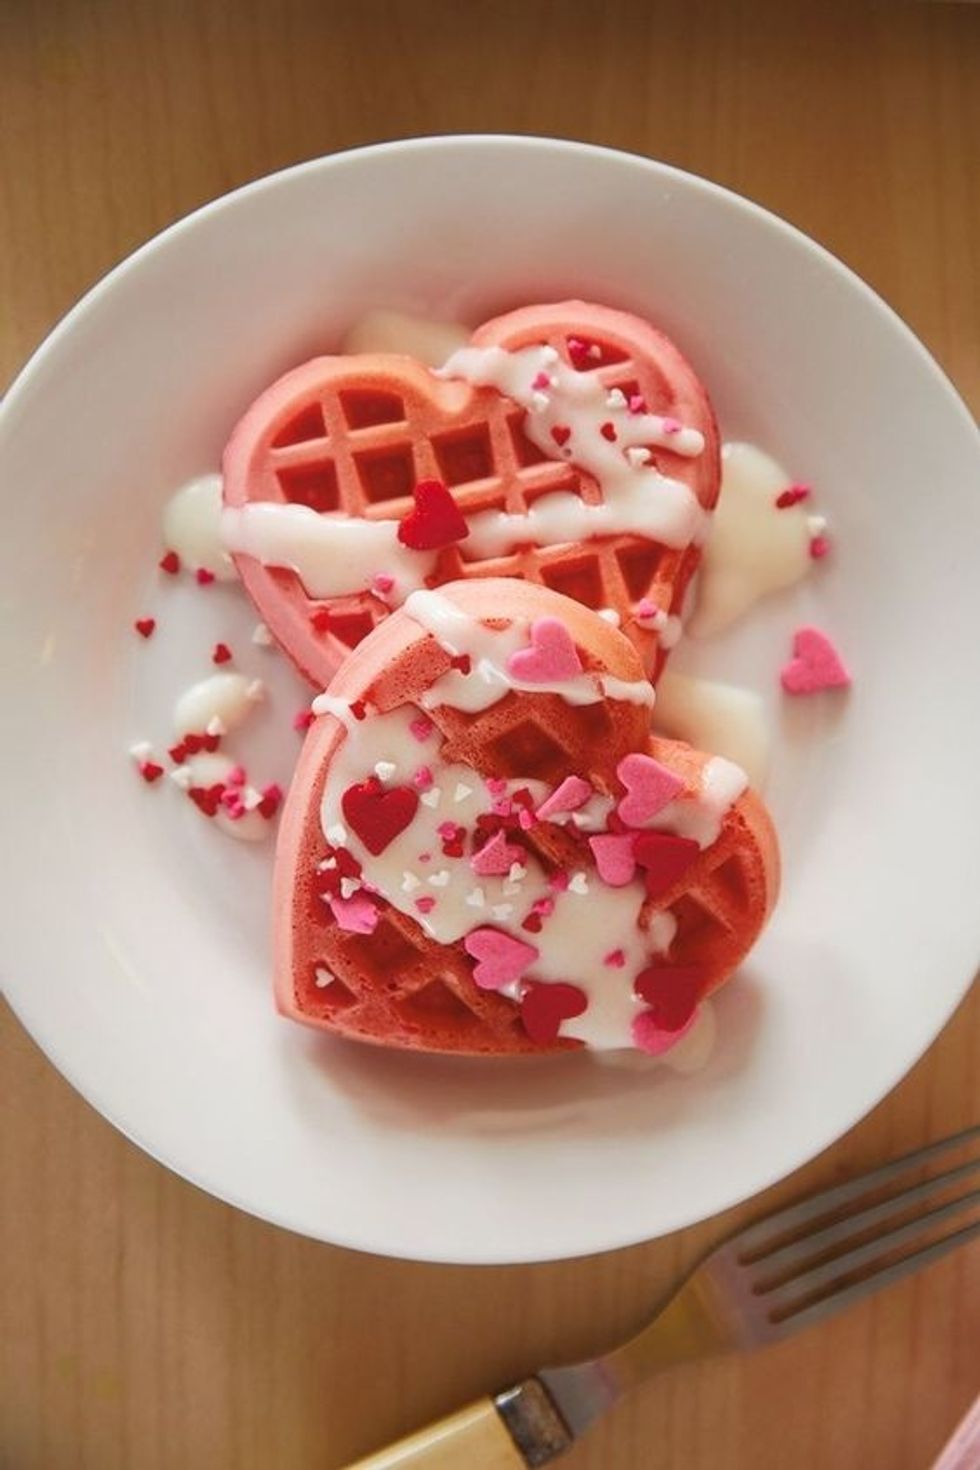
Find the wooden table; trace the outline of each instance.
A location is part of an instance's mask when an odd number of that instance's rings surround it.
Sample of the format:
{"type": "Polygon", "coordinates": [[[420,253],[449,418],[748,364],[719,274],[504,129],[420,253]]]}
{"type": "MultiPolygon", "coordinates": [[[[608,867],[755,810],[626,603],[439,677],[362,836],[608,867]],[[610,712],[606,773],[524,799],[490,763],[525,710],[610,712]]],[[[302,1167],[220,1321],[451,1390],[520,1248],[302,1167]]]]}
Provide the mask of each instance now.
{"type": "MultiPolygon", "coordinates": [[[[109,266],[162,226],[218,193],[296,160],[381,138],[445,131],[520,131],[578,137],[653,155],[714,178],[768,205],[829,246],[891,300],[939,358],[970,402],[980,407],[980,173],[980,6],[824,4],[511,3],[507,0],[334,4],[326,0],[7,0],[0,8],[2,373],[7,379],[62,312],[109,266]]],[[[292,1237],[209,1199],[147,1159],[80,1102],[9,1016],[4,1019],[0,1240],[0,1462],[5,1470],[325,1470],[556,1355],[585,1352],[627,1331],[692,1258],[745,1210],[666,1240],[583,1262],[505,1269],[440,1268],[370,1258],[292,1237]]],[[[980,1250],[973,1248],[809,1335],[755,1358],[676,1371],[623,1407],[565,1462],[571,1470],[911,1470],[926,1466],[980,1386],[980,1250]]],[[[771,1199],[838,1177],[980,1117],[980,993],[977,988],[915,1071],[873,1115],[771,1199]]]]}

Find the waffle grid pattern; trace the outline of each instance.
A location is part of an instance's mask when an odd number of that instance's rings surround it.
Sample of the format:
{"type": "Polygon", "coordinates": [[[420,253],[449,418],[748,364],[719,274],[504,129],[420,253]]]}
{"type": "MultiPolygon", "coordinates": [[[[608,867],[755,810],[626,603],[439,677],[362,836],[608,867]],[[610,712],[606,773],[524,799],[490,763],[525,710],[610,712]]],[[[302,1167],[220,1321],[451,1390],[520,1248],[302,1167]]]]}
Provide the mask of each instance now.
{"type": "MultiPolygon", "coordinates": [[[[544,458],[521,431],[525,412],[491,390],[475,394],[467,413],[433,430],[434,405],[406,379],[387,373],[369,378],[363,369],[352,371],[347,387],[327,381],[314,400],[299,401],[257,466],[259,498],[302,503],[322,512],[339,511],[369,519],[399,519],[413,507],[412,488],[420,479],[437,478],[448,484],[465,516],[494,509],[523,515],[538,497],[561,490],[578,493],[587,504],[602,500],[596,482],[570,464],[544,458]]],[[[678,551],[634,534],[597,539],[577,546],[517,547],[507,555],[480,560],[468,555],[465,542],[440,551],[431,584],[492,575],[520,578],[549,587],[595,609],[614,608],[652,673],[658,673],[658,635],[634,624],[631,607],[644,596],[665,612],[678,613],[698,558],[696,547],[678,551]]],[[[310,599],[292,571],[268,569],[279,589],[301,604],[315,637],[325,644],[333,662],[342,658],[390,611],[384,600],[367,592],[325,601],[310,599]]],[[[614,344],[570,328],[542,331],[535,340],[548,342],[569,362],[569,337],[594,343],[600,351],[593,372],[606,388],[644,394],[653,412],[668,413],[675,404],[668,383],[652,363],[635,361],[614,344]]]]}

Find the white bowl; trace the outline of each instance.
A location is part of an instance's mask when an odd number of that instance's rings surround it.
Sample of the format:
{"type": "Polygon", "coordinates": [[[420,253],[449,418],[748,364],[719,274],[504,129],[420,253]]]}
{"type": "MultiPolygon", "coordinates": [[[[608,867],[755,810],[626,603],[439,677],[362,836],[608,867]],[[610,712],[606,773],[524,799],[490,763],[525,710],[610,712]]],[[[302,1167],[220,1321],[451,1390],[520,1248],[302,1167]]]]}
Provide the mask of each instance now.
{"type": "MultiPolygon", "coordinates": [[[[508,1262],[597,1252],[679,1228],[753,1194],[833,1142],[901,1079],[964,995],[978,955],[980,724],[975,646],[980,620],[978,439],[969,415],[931,358],[890,310],[847,269],[791,227],[727,191],[657,163],[567,142],[464,136],[389,144],[315,161],[245,187],[167,230],[107,276],[52,333],[9,393],[0,423],[0,470],[4,491],[2,666],[3,962],[11,1002],[41,1047],[88,1100],[154,1156],[218,1196],[299,1232],[372,1251],[445,1261],[508,1262]],[[149,596],[161,501],[185,477],[217,465],[227,431],[252,396],[287,366],[331,346],[364,309],[381,305],[473,322],[508,305],[576,294],[639,310],[674,335],[708,381],[726,435],[757,439],[815,487],[833,522],[835,555],[802,591],[773,600],[721,645],[688,651],[688,661],[764,691],[781,729],[769,794],[784,843],[786,882],[780,909],[745,973],[719,1001],[721,1047],[700,1075],[600,1066],[583,1056],[487,1064],[388,1054],[319,1037],[276,1017],[266,947],[269,854],[223,841],[195,813],[135,780],[124,750],[166,707],[166,694],[205,635],[174,594],[174,636],[154,638],[153,661],[129,627],[149,596]],[[794,626],[812,618],[835,633],[856,674],[850,699],[782,704],[774,686],[794,626]]],[[[254,619],[217,588],[220,627],[243,637],[254,619]]]]}

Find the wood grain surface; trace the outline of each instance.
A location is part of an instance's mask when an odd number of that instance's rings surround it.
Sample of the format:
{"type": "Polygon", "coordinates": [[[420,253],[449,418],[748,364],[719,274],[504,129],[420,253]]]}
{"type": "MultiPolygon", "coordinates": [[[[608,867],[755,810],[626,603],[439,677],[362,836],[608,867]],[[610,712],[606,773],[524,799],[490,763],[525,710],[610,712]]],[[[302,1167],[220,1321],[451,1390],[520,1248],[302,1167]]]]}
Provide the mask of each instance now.
{"type": "MultiPolygon", "coordinates": [[[[5,0],[0,6],[0,373],[6,381],[55,321],[98,276],[152,233],[214,195],[295,160],[381,138],[446,131],[520,131],[576,137],[650,154],[706,175],[761,201],[829,246],[888,298],[933,351],[975,409],[980,405],[980,8],[970,5],[558,3],[500,0],[334,4],[327,0],[5,0]]],[[[479,1270],[398,1263],[312,1244],[238,1214],[156,1166],[81,1102],[8,1015],[2,1022],[3,1125],[0,1166],[0,1464],[7,1470],[330,1470],[552,1358],[597,1349],[634,1327],[688,1261],[756,1205],[662,1241],[577,1263],[479,1270]]],[[[581,1470],[924,1470],[980,1387],[980,1249],[973,1247],[826,1326],[757,1357],[689,1368],[667,1375],[622,1407],[563,1463],[581,1470]]],[[[977,987],[926,1057],[872,1117],[764,1203],[837,1178],[980,1117],[980,994],[977,987]]]]}

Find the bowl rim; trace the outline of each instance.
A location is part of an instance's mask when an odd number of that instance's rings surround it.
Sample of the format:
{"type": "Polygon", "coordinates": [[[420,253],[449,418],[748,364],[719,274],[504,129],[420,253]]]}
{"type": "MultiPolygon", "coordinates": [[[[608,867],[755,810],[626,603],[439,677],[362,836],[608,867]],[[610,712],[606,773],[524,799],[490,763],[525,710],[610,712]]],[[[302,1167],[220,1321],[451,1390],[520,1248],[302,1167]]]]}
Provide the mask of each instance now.
{"type": "MultiPolygon", "coordinates": [[[[415,154],[442,151],[478,153],[503,146],[522,153],[549,151],[575,157],[632,165],[652,179],[682,181],[806,250],[824,268],[837,275],[895,330],[906,351],[912,351],[980,447],[980,427],[953,381],[895,309],[853,269],[803,231],[763,205],[713,180],[639,153],[570,139],[538,135],[476,132],[391,139],[316,156],[266,174],[208,200],[150,237],[101,275],[56,322],[27,357],[0,402],[0,438],[53,351],[127,274],[170,242],[240,200],[282,187],[288,180],[319,172],[358,167],[363,160],[386,154],[415,154]]],[[[511,1265],[579,1258],[636,1245],[651,1237],[612,1227],[604,1244],[545,1251],[510,1250],[491,1256],[441,1250],[404,1253],[348,1237],[341,1231],[317,1232],[272,1208],[260,1210],[167,1156],[166,1150],[145,1140],[140,1132],[99,1101],[100,1087],[76,1077],[74,1065],[47,1049],[43,1025],[31,1025],[15,998],[3,987],[12,1012],[53,1067],[111,1125],[153,1159],[204,1192],[277,1227],[348,1249],[431,1263],[467,1265],[511,1265]]],[[[867,1100],[863,1109],[842,1131],[837,1121],[822,1129],[814,1129],[805,1154],[791,1172],[813,1161],[849,1132],[893,1091],[931,1046],[969,992],[974,979],[972,971],[952,993],[939,1027],[899,1062],[889,1081],[867,1100]]],[[[680,1228],[687,1228],[757,1196],[788,1175],[779,1164],[732,1190],[707,1213],[701,1212],[680,1228]]]]}

